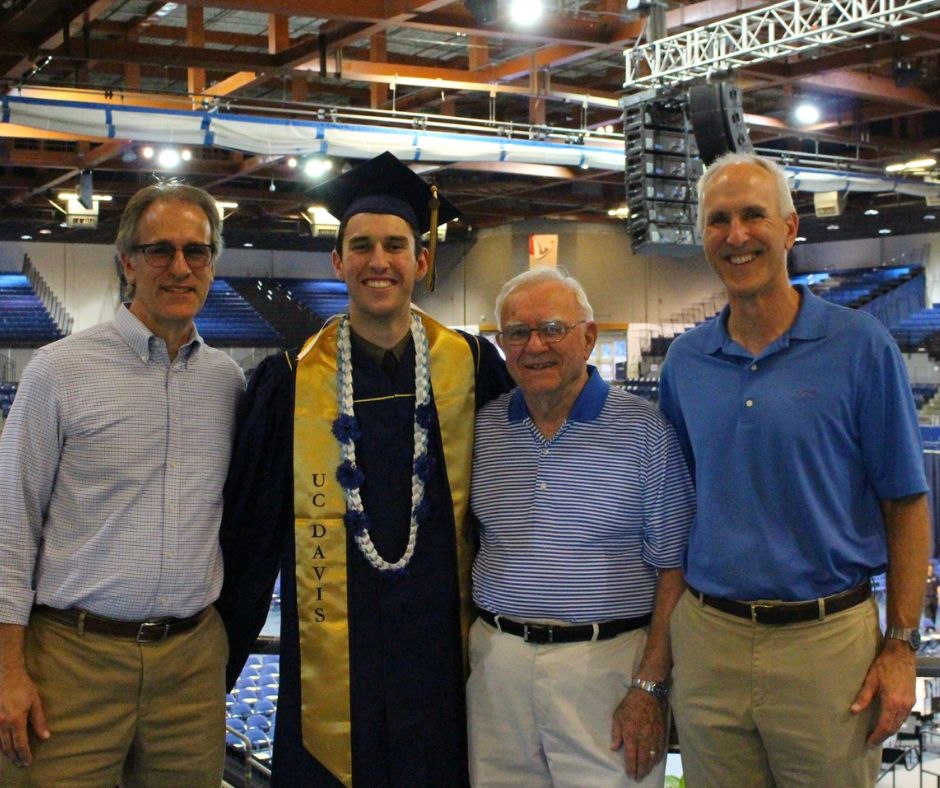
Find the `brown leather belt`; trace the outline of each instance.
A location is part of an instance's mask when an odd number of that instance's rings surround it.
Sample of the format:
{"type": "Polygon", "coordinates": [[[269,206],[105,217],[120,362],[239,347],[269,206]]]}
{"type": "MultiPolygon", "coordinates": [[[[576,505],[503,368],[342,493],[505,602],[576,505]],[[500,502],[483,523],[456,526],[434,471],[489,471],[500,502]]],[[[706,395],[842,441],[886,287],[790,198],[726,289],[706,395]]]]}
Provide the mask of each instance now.
{"type": "Polygon", "coordinates": [[[159,641],[170,636],[188,631],[196,627],[206,613],[205,609],[192,617],[184,618],[160,618],[137,622],[124,621],[101,617],[78,609],[59,609],[37,604],[33,609],[34,612],[48,617],[58,622],[74,627],[81,633],[86,632],[123,638],[133,639],[141,643],[159,641]]]}
{"type": "Polygon", "coordinates": [[[648,625],[652,618],[648,615],[634,618],[611,620],[595,624],[573,625],[562,625],[522,622],[512,620],[480,608],[479,616],[483,621],[495,627],[500,631],[520,637],[527,642],[540,644],[580,642],[610,639],[620,634],[648,625]]]}
{"type": "Polygon", "coordinates": [[[871,583],[867,581],[859,585],[834,595],[813,600],[792,602],[783,602],[759,601],[749,602],[711,596],[703,593],[689,586],[688,590],[702,603],[727,613],[762,624],[781,625],[823,619],[828,615],[840,612],[864,602],[871,596],[871,583]]]}

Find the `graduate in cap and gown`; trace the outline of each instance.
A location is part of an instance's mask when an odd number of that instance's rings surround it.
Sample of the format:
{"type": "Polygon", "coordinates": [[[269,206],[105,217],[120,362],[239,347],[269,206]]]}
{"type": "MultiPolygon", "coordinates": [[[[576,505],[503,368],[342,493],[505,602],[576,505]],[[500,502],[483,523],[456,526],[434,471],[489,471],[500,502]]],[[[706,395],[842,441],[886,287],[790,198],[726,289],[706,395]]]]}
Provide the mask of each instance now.
{"type": "Polygon", "coordinates": [[[475,409],[512,386],[496,348],[485,340],[445,328],[410,305],[414,284],[431,275],[433,251],[421,247],[420,235],[430,230],[433,247],[437,225],[457,216],[457,209],[391,154],[385,153],[318,187],[312,195],[342,222],[332,260],[336,275],[348,284],[349,312],[332,320],[298,352],[270,356],[254,372],[241,410],[221,533],[226,578],[218,606],[230,636],[229,685],[234,683],[265,620],[273,582],[281,570],[281,657],[273,768],[274,785],[321,786],[458,786],[467,784],[464,646],[472,608],[468,578],[474,545],[466,526],[475,409]]]}

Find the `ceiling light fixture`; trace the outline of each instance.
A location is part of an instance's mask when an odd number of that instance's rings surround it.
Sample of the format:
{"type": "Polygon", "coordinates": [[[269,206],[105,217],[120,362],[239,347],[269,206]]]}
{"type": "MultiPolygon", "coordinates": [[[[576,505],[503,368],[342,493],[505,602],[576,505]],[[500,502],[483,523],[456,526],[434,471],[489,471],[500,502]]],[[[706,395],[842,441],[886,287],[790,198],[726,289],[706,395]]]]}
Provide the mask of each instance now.
{"type": "Polygon", "coordinates": [[[322,176],[332,168],[332,160],[318,157],[314,157],[307,160],[304,165],[304,171],[307,176],[315,178],[322,176]]]}
{"type": "Polygon", "coordinates": [[[867,216],[874,216],[879,215],[879,211],[878,210],[874,208],[870,208],[863,212],[867,216]]]}
{"type": "Polygon", "coordinates": [[[151,159],[155,154],[154,148],[148,145],[141,148],[141,155],[146,159],[151,159]]]}
{"type": "MultiPolygon", "coordinates": [[[[76,200],[78,199],[78,195],[74,192],[62,192],[57,195],[58,199],[63,201],[76,200]]],[[[93,201],[100,202],[109,202],[113,200],[112,195],[102,194],[94,194],[92,197],[93,201]]]]}
{"type": "Polygon", "coordinates": [[[177,167],[179,165],[181,158],[179,152],[171,148],[163,148],[157,156],[157,162],[160,167],[170,169],[177,167]]]}
{"type": "Polygon", "coordinates": [[[535,24],[541,17],[543,10],[543,5],[542,0],[512,0],[509,9],[510,18],[514,24],[527,27],[535,24]]]}
{"type": "Polygon", "coordinates": [[[901,163],[894,163],[885,167],[885,172],[889,173],[904,172],[911,172],[930,169],[936,165],[936,159],[931,157],[923,157],[925,158],[914,159],[901,163]]]}
{"type": "Polygon", "coordinates": [[[297,159],[295,157],[291,157],[287,159],[287,163],[288,167],[292,169],[297,167],[298,163],[297,159]]]}
{"type": "Polygon", "coordinates": [[[180,152],[180,158],[184,161],[190,161],[192,158],[192,153],[189,149],[185,149],[180,152]]]}
{"type": "Polygon", "coordinates": [[[827,225],[826,229],[830,231],[840,230],[840,226],[837,224],[829,224],[831,225],[827,225]]]}
{"type": "Polygon", "coordinates": [[[797,123],[801,125],[811,125],[817,123],[820,118],[820,110],[813,104],[805,102],[797,106],[794,112],[794,117],[797,123]]]}
{"type": "Polygon", "coordinates": [[[880,228],[877,233],[884,235],[891,234],[891,229],[887,228],[880,228]]]}

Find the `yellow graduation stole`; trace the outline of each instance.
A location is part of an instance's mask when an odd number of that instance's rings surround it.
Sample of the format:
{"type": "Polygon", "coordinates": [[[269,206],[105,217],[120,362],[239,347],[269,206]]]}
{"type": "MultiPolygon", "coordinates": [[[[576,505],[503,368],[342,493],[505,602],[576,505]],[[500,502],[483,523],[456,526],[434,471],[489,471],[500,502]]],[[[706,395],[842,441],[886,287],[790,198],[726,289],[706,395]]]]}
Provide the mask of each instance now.
{"type": "MultiPolygon", "coordinates": [[[[301,711],[303,743],[308,752],[346,786],[352,786],[349,633],[346,559],[347,537],[343,519],[346,509],[344,492],[335,475],[340,459],[340,446],[331,429],[338,414],[337,389],[337,323],[335,319],[306,343],[297,360],[294,418],[294,495],[297,599],[300,652],[301,711]]],[[[456,529],[457,567],[461,601],[461,628],[465,655],[471,615],[470,572],[473,557],[463,527],[468,509],[475,407],[475,374],[473,356],[465,338],[419,312],[427,336],[433,400],[439,424],[456,529]]],[[[420,530],[416,550],[421,550],[420,530]]]]}

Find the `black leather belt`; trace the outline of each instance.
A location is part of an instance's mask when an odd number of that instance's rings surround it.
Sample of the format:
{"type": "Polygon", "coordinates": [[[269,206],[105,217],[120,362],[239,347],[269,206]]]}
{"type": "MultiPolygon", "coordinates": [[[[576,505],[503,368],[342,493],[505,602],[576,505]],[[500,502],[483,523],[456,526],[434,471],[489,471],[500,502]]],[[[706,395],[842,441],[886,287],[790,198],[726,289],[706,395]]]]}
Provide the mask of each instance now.
{"type": "Polygon", "coordinates": [[[124,621],[101,617],[78,609],[59,609],[37,604],[33,610],[37,613],[76,628],[80,633],[86,632],[123,638],[133,639],[139,642],[154,642],[195,628],[205,614],[205,609],[192,617],[184,618],[160,618],[137,622],[124,621]]]}
{"type": "Polygon", "coordinates": [[[762,624],[781,625],[823,619],[828,615],[840,612],[864,602],[871,596],[871,583],[867,581],[858,586],[831,596],[806,601],[788,602],[778,602],[760,601],[749,602],[711,596],[703,593],[689,586],[688,590],[702,603],[727,613],[762,624]]]}
{"type": "Polygon", "coordinates": [[[647,615],[634,618],[611,620],[595,624],[573,625],[557,625],[553,624],[521,622],[509,619],[480,608],[479,616],[483,621],[503,632],[520,637],[526,642],[541,644],[582,642],[609,639],[623,633],[646,626],[651,622],[651,616],[647,615]]]}

